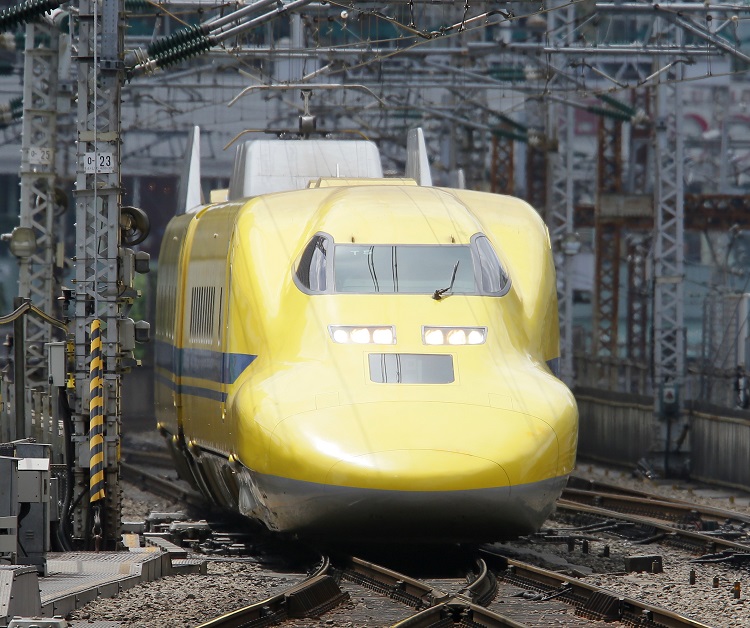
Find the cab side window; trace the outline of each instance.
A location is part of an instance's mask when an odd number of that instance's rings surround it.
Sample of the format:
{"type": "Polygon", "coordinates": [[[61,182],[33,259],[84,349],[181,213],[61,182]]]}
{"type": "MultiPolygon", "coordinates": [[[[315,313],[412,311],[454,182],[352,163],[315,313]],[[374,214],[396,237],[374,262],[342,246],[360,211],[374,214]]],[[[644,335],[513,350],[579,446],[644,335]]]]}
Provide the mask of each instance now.
{"type": "Polygon", "coordinates": [[[483,294],[494,295],[498,295],[502,294],[507,290],[509,282],[509,278],[506,272],[501,265],[497,256],[488,238],[483,235],[477,235],[473,238],[478,256],[481,278],[481,286],[483,294]]]}
{"type": "Polygon", "coordinates": [[[327,265],[329,245],[329,238],[323,235],[316,235],[310,241],[303,251],[296,271],[296,275],[300,284],[306,292],[315,293],[321,293],[326,291],[327,285],[327,265]]]}

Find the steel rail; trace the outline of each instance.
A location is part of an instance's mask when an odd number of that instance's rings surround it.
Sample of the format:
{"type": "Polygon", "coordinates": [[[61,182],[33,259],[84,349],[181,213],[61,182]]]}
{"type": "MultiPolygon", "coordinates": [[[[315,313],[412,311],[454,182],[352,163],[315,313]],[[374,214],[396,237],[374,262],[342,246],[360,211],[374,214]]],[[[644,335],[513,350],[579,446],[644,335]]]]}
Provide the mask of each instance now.
{"type": "Polygon", "coordinates": [[[709,628],[708,625],[665,609],[647,604],[634,599],[622,596],[597,586],[582,582],[574,578],[508,558],[488,548],[482,548],[480,553],[494,570],[498,579],[506,581],[517,586],[539,592],[547,599],[555,598],[574,605],[579,616],[594,620],[613,621],[618,620],[628,625],[647,627],[652,626],[660,626],[666,628],[709,628]]]}
{"type": "Polygon", "coordinates": [[[656,497],[663,501],[681,501],[674,498],[663,497],[648,492],[598,481],[596,480],[591,480],[575,475],[570,475],[566,487],[582,490],[597,491],[613,494],[620,494],[645,497],[656,497]]]}
{"type": "Polygon", "coordinates": [[[414,608],[420,612],[394,625],[399,628],[425,628],[433,626],[459,625],[484,626],[491,628],[525,628],[527,625],[482,608],[478,603],[488,603],[496,591],[496,579],[483,560],[478,560],[477,565],[479,573],[472,583],[465,587],[456,595],[450,595],[423,582],[379,565],[356,558],[350,558],[345,566],[340,570],[341,578],[354,582],[414,608]]]}
{"type": "Polygon", "coordinates": [[[299,618],[316,617],[333,608],[349,598],[349,594],[341,591],[331,574],[332,569],[328,558],[324,557],[319,567],[310,577],[279,594],[270,598],[230,612],[202,624],[197,628],[239,628],[270,625],[288,618],[299,618]]]}
{"type": "Polygon", "coordinates": [[[175,485],[175,481],[165,479],[144,471],[131,464],[121,462],[120,466],[122,479],[143,487],[150,492],[169,499],[176,500],[197,508],[204,508],[209,505],[205,498],[195,491],[183,489],[175,485]]]}
{"type": "Polygon", "coordinates": [[[354,557],[350,557],[339,570],[341,578],[356,583],[417,609],[429,608],[449,600],[450,595],[425,583],[379,565],[354,557]]]}
{"type": "Polygon", "coordinates": [[[619,495],[598,491],[594,492],[580,489],[566,488],[563,492],[561,498],[571,502],[579,503],[624,513],[639,514],[657,519],[689,525],[695,523],[698,527],[702,522],[709,521],[718,523],[735,522],[739,524],[750,524],[750,516],[726,510],[684,502],[657,499],[659,497],[645,496],[619,495]]]}
{"type": "MultiPolygon", "coordinates": [[[[689,508],[693,511],[708,518],[750,524],[750,516],[733,510],[693,503],[682,499],[664,496],[655,493],[622,487],[597,481],[592,481],[576,476],[570,476],[567,487],[563,492],[563,496],[569,495],[567,498],[573,501],[580,501],[573,496],[578,495],[582,498],[587,494],[598,495],[608,499],[626,496],[631,498],[649,501],[656,503],[674,505],[678,507],[689,508]]],[[[591,505],[601,505],[595,503],[591,505]]]]}
{"type": "Polygon", "coordinates": [[[496,579],[483,560],[479,559],[477,565],[479,573],[476,578],[458,593],[462,597],[468,594],[472,602],[481,606],[486,606],[494,599],[497,593],[497,583],[496,579]]]}
{"type": "Polygon", "coordinates": [[[122,458],[127,462],[133,465],[150,465],[158,467],[167,468],[174,470],[174,462],[172,457],[167,451],[137,450],[122,446],[121,451],[122,458]]]}
{"type": "Polygon", "coordinates": [[[491,628],[527,628],[529,624],[520,623],[476,605],[464,602],[447,602],[422,611],[396,624],[391,628],[426,628],[450,626],[479,626],[491,628]]]}
{"type": "Polygon", "coordinates": [[[688,546],[693,547],[698,552],[714,553],[720,549],[724,551],[739,553],[748,553],[750,546],[703,533],[678,528],[664,523],[652,518],[629,514],[621,513],[603,508],[581,504],[563,499],[559,499],[557,503],[557,512],[566,511],[573,513],[580,513],[597,516],[609,520],[616,520],[648,528],[657,532],[649,538],[655,541],[670,540],[674,542],[681,542],[688,546]]]}

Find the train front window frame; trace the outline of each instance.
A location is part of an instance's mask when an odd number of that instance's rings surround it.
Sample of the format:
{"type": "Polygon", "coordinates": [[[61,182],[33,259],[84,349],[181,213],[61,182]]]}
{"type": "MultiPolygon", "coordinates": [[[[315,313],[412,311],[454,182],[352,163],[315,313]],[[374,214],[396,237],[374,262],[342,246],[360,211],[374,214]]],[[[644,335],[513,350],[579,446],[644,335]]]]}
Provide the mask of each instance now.
{"type": "Polygon", "coordinates": [[[511,282],[488,237],[481,233],[474,234],[468,244],[446,244],[336,243],[330,235],[318,232],[309,240],[299,257],[293,273],[295,283],[302,292],[312,295],[327,294],[371,294],[416,294],[433,295],[438,291],[445,296],[453,295],[501,297],[509,291],[511,282]]]}
{"type": "Polygon", "coordinates": [[[476,264],[483,294],[495,296],[500,296],[504,294],[508,291],[510,284],[510,278],[500,262],[494,249],[489,239],[485,234],[475,234],[471,239],[472,249],[476,257],[476,264]]]}
{"type": "Polygon", "coordinates": [[[303,250],[296,265],[294,272],[294,279],[297,286],[304,292],[308,294],[326,294],[329,290],[331,273],[328,252],[330,251],[333,240],[327,233],[316,233],[309,241],[303,250]]]}

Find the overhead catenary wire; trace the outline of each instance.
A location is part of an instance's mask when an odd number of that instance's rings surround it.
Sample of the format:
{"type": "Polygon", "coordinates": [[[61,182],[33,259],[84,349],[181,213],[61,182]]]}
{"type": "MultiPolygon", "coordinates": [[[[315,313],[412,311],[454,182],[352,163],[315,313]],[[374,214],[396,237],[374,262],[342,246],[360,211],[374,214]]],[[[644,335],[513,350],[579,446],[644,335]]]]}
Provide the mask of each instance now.
{"type": "Polygon", "coordinates": [[[199,25],[189,26],[152,43],[146,51],[139,49],[132,52],[125,61],[131,77],[139,73],[152,73],[160,68],[165,68],[205,52],[224,41],[270,21],[285,13],[296,10],[310,3],[314,0],[294,0],[285,4],[272,0],[258,0],[252,4],[222,17],[215,18],[199,25]],[[272,4],[279,4],[276,8],[255,18],[244,21],[234,26],[229,25],[272,4]]]}
{"type": "MultiPolygon", "coordinates": [[[[388,52],[383,56],[378,56],[376,45],[379,39],[371,40],[362,37],[361,41],[367,43],[370,47],[370,58],[363,56],[368,52],[365,50],[352,50],[352,54],[361,53],[360,57],[361,61],[355,65],[348,65],[345,61],[334,65],[328,68],[327,73],[329,75],[348,72],[357,68],[364,68],[370,65],[382,64],[388,57],[393,56],[415,54],[432,54],[428,46],[424,49],[424,53],[421,52],[422,48],[422,42],[410,49],[400,47],[388,52]]],[[[496,15],[482,19],[472,19],[475,17],[487,16],[489,12],[482,10],[487,8],[487,5],[481,6],[479,15],[475,16],[466,15],[465,25],[468,31],[472,25],[477,29],[481,29],[487,27],[495,26],[506,20],[496,15]]],[[[225,30],[229,27],[234,27],[238,19],[239,10],[207,21],[206,24],[210,25],[214,28],[221,28],[225,30]]],[[[570,89],[565,93],[572,94],[576,93],[578,98],[583,99],[589,95],[599,97],[595,90],[588,90],[585,84],[581,83],[570,89]]],[[[473,53],[482,54],[482,45],[497,45],[499,42],[468,42],[468,46],[462,47],[462,51],[455,51],[460,54],[465,47],[467,53],[473,53]],[[481,44],[478,49],[474,47],[476,43],[481,44]]],[[[343,3],[323,4],[311,2],[308,6],[324,9],[333,5],[347,8],[352,14],[354,11],[361,12],[355,3],[343,3]]],[[[735,11],[739,13],[743,8],[739,5],[723,4],[721,5],[713,5],[707,8],[703,6],[703,10],[709,10],[713,13],[720,11],[735,11]]],[[[607,92],[611,94],[624,93],[638,86],[634,83],[625,82],[618,86],[613,85],[607,92]]],[[[452,6],[459,11],[458,15],[453,14],[454,20],[447,19],[443,22],[452,24],[461,22],[454,21],[456,17],[460,17],[463,12],[463,2],[460,7],[453,3],[443,3],[430,0],[429,4],[444,4],[447,8],[452,6]]],[[[382,21],[387,20],[387,24],[400,28],[400,22],[387,14],[382,17],[375,15],[369,15],[374,20],[378,20],[382,21]]],[[[222,54],[229,54],[240,60],[243,54],[242,48],[239,46],[220,51],[222,54]]],[[[425,32],[430,32],[430,28],[425,28],[425,24],[418,25],[422,21],[422,17],[418,12],[411,21],[416,23],[415,27],[419,30],[425,32]]],[[[259,12],[260,5],[257,3],[241,7],[240,11],[246,11],[249,17],[254,10],[259,12]]],[[[441,42],[450,37],[460,36],[456,29],[453,31],[443,33],[441,42]]],[[[680,7],[675,4],[668,5],[659,5],[659,10],[663,12],[669,9],[679,9],[680,7]]],[[[308,47],[308,51],[303,49],[291,52],[285,51],[288,54],[311,54],[314,50],[308,47]]],[[[183,53],[193,54],[193,52],[182,49],[174,52],[174,57],[178,59],[183,53]]],[[[217,4],[213,9],[224,11],[229,5],[226,3],[217,4]]],[[[543,12],[533,11],[525,15],[517,17],[527,17],[530,15],[542,15],[543,12]]],[[[152,6],[165,8],[170,4],[163,5],[160,3],[149,2],[152,6]]],[[[689,77],[681,80],[699,81],[704,77],[689,77]]],[[[409,47],[411,41],[408,37],[400,39],[409,47]]],[[[387,38],[382,41],[398,42],[398,38],[387,38]]],[[[737,70],[723,74],[736,76],[739,72],[737,70]]],[[[352,44],[344,44],[338,48],[343,50],[352,44]]],[[[331,53],[330,49],[322,50],[322,54],[331,53]]],[[[191,115],[188,113],[191,109],[192,105],[186,109],[186,116],[191,115]]],[[[528,49],[524,54],[528,53],[529,59],[533,56],[528,49]]],[[[627,3],[623,6],[630,6],[638,3],[627,3]]],[[[167,62],[173,62],[168,57],[163,60],[167,62]]],[[[693,9],[696,13],[700,11],[700,7],[693,9]]],[[[707,49],[703,47],[703,54],[707,54],[707,49]]],[[[266,76],[261,76],[262,80],[269,80],[266,76]]],[[[606,7],[608,3],[602,3],[602,8],[606,7]]],[[[425,40],[424,43],[432,45],[430,42],[425,40]]],[[[744,19],[740,13],[739,20],[744,19]]],[[[608,46],[600,46],[600,50],[608,46]]],[[[273,49],[268,53],[273,55],[273,49]]],[[[513,89],[506,84],[505,87],[513,89]]],[[[516,106],[522,106],[521,102],[516,106]]],[[[417,5],[421,3],[417,0],[417,5]]],[[[468,71],[464,69],[464,74],[468,71]]],[[[518,11],[517,6],[514,10],[518,11]]],[[[649,10],[654,11],[653,7],[649,10]]],[[[743,10],[747,11],[746,6],[743,10]]],[[[599,10],[599,4],[596,9],[599,10]]],[[[557,9],[548,9],[547,11],[557,9]]],[[[352,18],[350,14],[350,23],[352,18]]],[[[469,87],[478,87],[476,85],[469,87]]],[[[508,110],[506,113],[512,113],[508,110]]],[[[513,21],[517,18],[514,16],[513,21]]],[[[288,10],[287,6],[284,10],[288,10]]],[[[558,84],[558,88],[562,87],[558,84]]],[[[420,98],[424,98],[423,94],[420,98]]],[[[209,106],[205,104],[201,106],[209,106]]],[[[701,54],[697,52],[694,54],[701,54]]]]}
{"type": "Polygon", "coordinates": [[[46,13],[61,6],[63,2],[59,0],[26,0],[26,1],[6,8],[0,11],[0,32],[9,29],[28,23],[37,19],[46,13]]]}
{"type": "MultiPolygon", "coordinates": [[[[200,27],[190,27],[190,33],[183,34],[184,40],[180,41],[176,33],[172,36],[179,45],[171,48],[159,49],[159,58],[147,61],[142,57],[136,68],[131,68],[131,73],[152,71],[158,67],[166,67],[187,58],[207,52],[210,48],[218,45],[226,38],[235,37],[245,30],[250,29],[279,15],[301,6],[324,7],[318,3],[305,0],[299,3],[290,3],[279,7],[275,10],[243,23],[233,26],[242,15],[249,15],[262,7],[263,2],[256,2],[230,14],[210,20],[200,27]],[[200,36],[200,33],[216,29],[215,33],[200,36]]],[[[363,50],[362,54],[371,56],[355,64],[333,63],[315,73],[313,78],[323,75],[330,75],[349,72],[373,64],[381,64],[389,57],[406,54],[421,48],[420,43],[428,43],[429,39],[413,43],[403,37],[398,40],[408,44],[382,54],[372,49],[373,41],[367,40],[369,50],[363,50]]],[[[441,37],[450,37],[460,34],[457,26],[461,25],[468,30],[469,25],[476,24],[476,28],[483,28],[516,18],[516,16],[504,17],[499,21],[492,19],[494,12],[485,11],[476,16],[463,15],[461,21],[452,25],[453,31],[446,29],[441,32],[441,37]]],[[[407,30],[409,26],[413,26],[414,18],[410,19],[410,24],[405,24],[390,16],[358,6],[354,3],[334,3],[325,6],[337,6],[382,20],[418,39],[420,35],[432,32],[426,29],[416,29],[421,33],[415,34],[407,30]]],[[[706,47],[672,47],[666,46],[654,51],[650,46],[647,51],[641,48],[638,53],[648,55],[653,53],[673,55],[679,53],[695,56],[718,54],[719,49],[706,47]]],[[[631,54],[635,52],[635,46],[600,46],[595,48],[581,46],[581,54],[631,54]]],[[[539,50],[538,46],[529,45],[524,49],[522,43],[512,43],[504,48],[510,52],[531,53],[533,49],[539,50]]],[[[636,88],[644,83],[631,84],[615,81],[616,88],[621,91],[636,88]]],[[[588,93],[598,98],[598,93],[592,93],[582,84],[577,86],[579,97],[585,97],[588,93]]],[[[473,52],[481,53],[482,43],[489,46],[491,42],[470,42],[473,52]],[[479,44],[478,49],[474,50],[475,44],[479,44]]],[[[241,48],[236,47],[225,51],[240,59],[244,54],[241,48]]],[[[296,52],[309,55],[312,51],[301,49],[297,51],[288,50],[284,52],[291,58],[296,52]]],[[[567,52],[563,46],[553,50],[548,45],[543,52],[567,52]]],[[[561,8],[556,7],[522,16],[537,15],[561,8]]],[[[321,49],[318,45],[315,50],[319,53],[333,53],[331,48],[321,49]]],[[[721,5],[720,10],[741,9],[739,6],[721,5]]],[[[344,51],[351,44],[334,47],[344,51]]],[[[604,109],[599,115],[606,115],[610,113],[608,109],[604,109]]],[[[433,54],[428,47],[423,54],[433,54]]],[[[690,80],[700,80],[700,77],[690,77],[690,80]]],[[[273,54],[274,50],[269,50],[267,54],[273,54]]],[[[349,48],[353,55],[357,52],[349,48]]]]}

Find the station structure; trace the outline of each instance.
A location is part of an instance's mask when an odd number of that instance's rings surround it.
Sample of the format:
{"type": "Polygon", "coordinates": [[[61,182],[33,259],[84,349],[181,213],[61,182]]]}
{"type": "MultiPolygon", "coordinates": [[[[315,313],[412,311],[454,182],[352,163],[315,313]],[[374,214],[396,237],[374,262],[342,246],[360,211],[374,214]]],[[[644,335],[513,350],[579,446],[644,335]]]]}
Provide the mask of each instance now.
{"type": "MultiPolygon", "coordinates": [[[[173,211],[187,132],[198,119],[215,157],[206,185],[227,182],[230,159],[219,149],[247,132],[294,136],[303,103],[314,111],[321,134],[363,133],[380,144],[390,172],[403,172],[407,129],[421,125],[431,152],[436,182],[525,197],[546,219],[556,256],[561,327],[562,375],[580,400],[582,452],[669,474],[684,472],[689,460],[695,475],[750,486],[728,453],[720,468],[708,471],[709,444],[744,419],[750,391],[745,377],[750,243],[743,241],[750,217],[745,165],[750,157],[747,104],[750,46],[743,38],[750,9],[742,4],[701,2],[469,2],[409,0],[388,3],[257,0],[253,2],[116,0],[29,0],[0,9],[7,101],[0,103],[0,169],[20,184],[16,222],[3,238],[18,267],[18,285],[13,304],[0,323],[12,326],[12,353],[1,383],[0,442],[10,443],[7,459],[40,458],[53,488],[41,516],[58,522],[56,542],[64,549],[117,548],[121,538],[119,457],[124,389],[139,367],[137,343],[148,341],[148,320],[136,320],[142,276],[150,270],[149,253],[142,244],[173,211]],[[687,251],[707,252],[713,290],[706,292],[697,332],[693,312],[686,316],[687,251]],[[154,195],[139,182],[157,172],[172,188],[154,195]],[[580,309],[589,294],[592,302],[582,325],[580,309]],[[580,268],[594,268],[581,285],[580,268]],[[249,87],[248,95],[234,103],[233,96],[249,87]]],[[[13,503],[0,517],[15,517],[19,506],[13,503]]],[[[750,443],[750,426],[737,440],[750,443]]]]}

